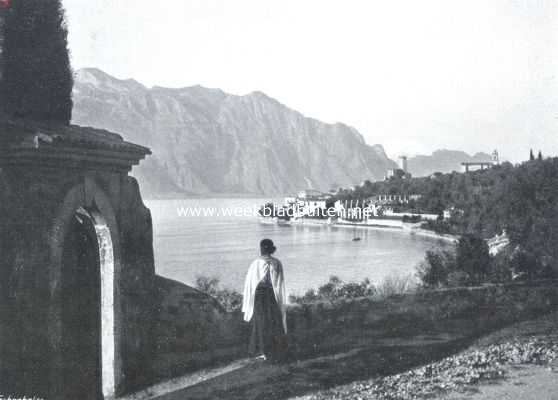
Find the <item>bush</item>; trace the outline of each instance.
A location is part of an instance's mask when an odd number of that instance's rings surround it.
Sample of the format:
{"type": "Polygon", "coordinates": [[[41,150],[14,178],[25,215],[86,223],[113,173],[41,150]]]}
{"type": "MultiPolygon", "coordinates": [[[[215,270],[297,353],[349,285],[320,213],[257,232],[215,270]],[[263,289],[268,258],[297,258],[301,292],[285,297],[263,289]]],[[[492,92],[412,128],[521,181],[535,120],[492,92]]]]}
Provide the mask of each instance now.
{"type": "Polygon", "coordinates": [[[379,298],[383,299],[412,292],[416,289],[417,283],[413,276],[410,274],[406,275],[390,275],[385,278],[382,283],[378,285],[376,294],[379,298]]]}
{"type": "Polygon", "coordinates": [[[415,215],[407,216],[409,215],[404,215],[402,219],[403,222],[408,223],[417,223],[421,221],[421,217],[419,215],[415,215]]]}
{"type": "MultiPolygon", "coordinates": [[[[487,243],[482,238],[471,235],[464,235],[459,239],[454,255],[454,253],[446,251],[426,251],[425,260],[417,267],[417,275],[425,288],[434,288],[448,286],[478,285],[486,282],[495,277],[492,263],[490,257],[487,243]]],[[[496,275],[500,275],[505,272],[499,271],[496,275]]]]}
{"type": "Polygon", "coordinates": [[[490,266],[490,257],[487,243],[481,238],[477,236],[466,234],[459,239],[456,251],[456,269],[463,272],[468,275],[468,284],[477,285],[486,282],[489,274],[490,266]]]}
{"type": "Polygon", "coordinates": [[[219,288],[219,278],[212,278],[204,276],[198,276],[196,279],[196,288],[201,291],[212,296],[213,296],[218,292],[219,288]]]}
{"type": "Polygon", "coordinates": [[[458,242],[455,252],[432,250],[426,252],[425,259],[417,268],[417,275],[424,288],[454,287],[461,286],[479,285],[485,283],[504,283],[512,281],[512,272],[526,280],[532,278],[527,272],[533,270],[534,259],[526,257],[524,253],[516,251],[505,250],[493,257],[490,256],[486,242],[481,238],[470,235],[464,235],[458,242]]]}
{"type": "Polygon", "coordinates": [[[237,311],[241,309],[243,299],[241,294],[233,290],[227,289],[228,288],[222,289],[219,286],[219,279],[214,277],[198,276],[196,279],[196,288],[216,299],[223,308],[228,312],[237,311]]]}
{"type": "Polygon", "coordinates": [[[336,276],[330,276],[329,282],[321,286],[316,290],[312,289],[308,290],[303,296],[290,295],[289,300],[293,303],[304,304],[319,301],[328,301],[333,302],[363,297],[372,296],[375,294],[376,290],[368,278],[359,283],[353,282],[346,283],[336,276]]]}
{"type": "Polygon", "coordinates": [[[411,292],[416,289],[417,283],[413,276],[409,275],[392,275],[388,276],[376,287],[372,284],[368,278],[359,283],[355,282],[344,282],[336,276],[331,276],[328,282],[320,287],[316,290],[312,289],[308,290],[303,296],[297,296],[291,295],[289,299],[293,303],[302,304],[306,304],[318,301],[328,301],[332,303],[355,299],[365,297],[375,297],[382,299],[411,292]]]}
{"type": "Polygon", "coordinates": [[[455,270],[451,272],[450,272],[447,279],[447,286],[450,287],[457,287],[468,286],[470,282],[468,274],[462,271],[455,270]]]}
{"type": "Polygon", "coordinates": [[[504,250],[493,257],[491,257],[491,264],[488,279],[489,282],[494,283],[506,283],[511,281],[513,276],[512,271],[511,259],[511,255],[509,251],[504,250]]]}
{"type": "Polygon", "coordinates": [[[455,263],[456,265],[455,255],[449,251],[438,251],[430,250],[426,252],[425,259],[417,268],[417,275],[421,282],[423,287],[428,288],[435,288],[447,286],[449,285],[449,278],[456,268],[455,263]]]}

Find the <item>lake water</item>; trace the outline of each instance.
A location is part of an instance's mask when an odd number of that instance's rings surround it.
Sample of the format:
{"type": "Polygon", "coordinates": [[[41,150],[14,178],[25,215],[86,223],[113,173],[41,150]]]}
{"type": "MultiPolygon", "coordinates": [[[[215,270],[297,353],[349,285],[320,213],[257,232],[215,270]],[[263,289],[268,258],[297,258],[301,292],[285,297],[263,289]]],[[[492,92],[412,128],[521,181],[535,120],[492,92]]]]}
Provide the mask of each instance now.
{"type": "Polygon", "coordinates": [[[336,275],[346,281],[360,281],[366,277],[376,283],[381,282],[386,276],[414,274],[417,264],[423,259],[426,250],[446,245],[437,239],[412,236],[404,232],[380,229],[299,225],[295,226],[262,225],[256,217],[240,209],[247,208],[257,208],[268,199],[189,199],[185,200],[158,200],[146,201],[146,205],[151,209],[153,220],[155,260],[157,274],[191,285],[195,283],[196,276],[218,277],[223,287],[241,290],[249,263],[259,254],[259,241],[263,238],[271,238],[277,247],[276,256],[283,262],[287,289],[290,294],[301,294],[309,288],[315,288],[328,281],[330,275],[336,275]],[[220,214],[205,217],[202,212],[220,214]],[[194,216],[195,210],[201,210],[202,215],[194,216]],[[362,237],[360,241],[352,241],[354,236],[362,237]],[[233,215],[222,216],[232,211],[233,215]]]}

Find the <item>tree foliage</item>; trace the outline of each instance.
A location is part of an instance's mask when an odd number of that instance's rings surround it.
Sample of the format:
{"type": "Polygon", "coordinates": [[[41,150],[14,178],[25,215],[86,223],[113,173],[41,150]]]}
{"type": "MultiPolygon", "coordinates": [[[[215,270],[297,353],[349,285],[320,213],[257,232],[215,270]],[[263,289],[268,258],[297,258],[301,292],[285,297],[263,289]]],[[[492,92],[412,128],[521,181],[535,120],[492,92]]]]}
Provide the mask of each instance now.
{"type": "Polygon", "coordinates": [[[459,241],[456,247],[455,251],[441,250],[433,250],[427,251],[423,262],[417,267],[417,275],[425,288],[436,288],[450,286],[459,286],[478,285],[488,281],[490,277],[495,276],[492,272],[493,265],[488,250],[488,246],[484,240],[473,235],[464,235],[459,241]]]}
{"type": "Polygon", "coordinates": [[[486,282],[489,275],[490,269],[490,257],[487,243],[481,238],[470,234],[466,234],[459,239],[456,251],[456,266],[457,270],[463,272],[466,276],[469,284],[476,285],[486,282]]]}
{"type": "Polygon", "coordinates": [[[196,279],[196,288],[214,298],[226,311],[231,312],[240,310],[242,306],[242,295],[236,291],[226,288],[221,288],[219,279],[214,277],[198,276],[196,279]]]}
{"type": "Polygon", "coordinates": [[[2,83],[0,87],[0,98],[4,112],[13,117],[67,125],[71,121],[73,79],[67,45],[67,29],[61,0],[19,0],[13,2],[12,8],[6,17],[4,51],[4,71],[2,83]]]}
{"type": "Polygon", "coordinates": [[[369,279],[364,279],[361,283],[353,282],[344,283],[338,276],[330,276],[329,281],[321,286],[316,290],[310,289],[302,296],[298,296],[290,295],[290,302],[302,304],[318,301],[326,301],[333,302],[353,299],[361,297],[367,297],[372,296],[376,293],[376,289],[369,279]]]}

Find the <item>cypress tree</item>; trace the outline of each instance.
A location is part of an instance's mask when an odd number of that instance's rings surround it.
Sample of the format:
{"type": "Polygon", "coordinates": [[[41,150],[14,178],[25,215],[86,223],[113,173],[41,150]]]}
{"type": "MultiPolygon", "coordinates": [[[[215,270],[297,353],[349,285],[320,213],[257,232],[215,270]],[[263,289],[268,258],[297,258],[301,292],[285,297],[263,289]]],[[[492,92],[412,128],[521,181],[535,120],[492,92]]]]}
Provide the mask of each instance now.
{"type": "Polygon", "coordinates": [[[543,158],[541,150],[539,150],[538,155],[538,157],[537,157],[539,161],[543,159],[543,158]]]}
{"type": "Polygon", "coordinates": [[[5,113],[11,117],[28,119],[43,122],[68,125],[71,119],[73,78],[67,45],[68,32],[61,0],[18,0],[12,2],[11,10],[5,21],[4,62],[4,73],[0,88],[0,99],[5,113]]]}
{"type": "Polygon", "coordinates": [[[534,154],[532,148],[530,151],[530,155],[529,160],[532,161],[535,159],[534,154]]]}

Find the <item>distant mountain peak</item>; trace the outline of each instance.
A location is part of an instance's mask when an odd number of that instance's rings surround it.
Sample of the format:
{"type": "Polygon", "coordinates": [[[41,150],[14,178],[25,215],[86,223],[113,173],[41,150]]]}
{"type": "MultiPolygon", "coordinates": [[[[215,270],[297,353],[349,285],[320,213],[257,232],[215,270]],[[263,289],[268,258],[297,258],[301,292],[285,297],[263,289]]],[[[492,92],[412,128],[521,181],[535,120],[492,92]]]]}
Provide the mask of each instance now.
{"type": "Polygon", "coordinates": [[[103,85],[101,84],[110,85],[121,85],[124,87],[133,88],[143,90],[148,90],[145,86],[133,79],[119,79],[115,77],[110,75],[103,71],[97,68],[84,68],[76,71],[75,76],[76,81],[78,81],[83,84],[98,85],[103,85]]]}

